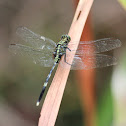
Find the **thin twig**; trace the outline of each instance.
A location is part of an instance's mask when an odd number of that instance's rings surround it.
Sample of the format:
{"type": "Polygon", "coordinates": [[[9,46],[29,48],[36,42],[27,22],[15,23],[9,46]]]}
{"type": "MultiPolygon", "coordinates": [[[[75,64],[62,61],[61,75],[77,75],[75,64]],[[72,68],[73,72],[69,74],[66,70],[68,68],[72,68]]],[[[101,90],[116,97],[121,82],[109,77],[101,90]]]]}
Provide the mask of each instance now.
{"type": "MultiPolygon", "coordinates": [[[[59,109],[62,98],[66,83],[69,73],[70,69],[70,65],[65,69],[59,64],[56,72],[51,85],[47,94],[41,111],[41,115],[39,119],[39,123],[38,126],[54,126],[55,124],[55,123],[59,109]]],[[[74,50],[77,49],[78,44],[84,27],[86,20],[92,4],[93,2],[93,0],[80,0],[78,4],[78,6],[72,23],[69,32],[69,34],[71,38],[71,41],[75,41],[74,45],[76,44],[76,47],[74,46],[74,50]]],[[[71,61],[71,63],[74,56],[74,53],[73,55],[69,57],[69,61],[71,61]]],[[[73,49],[73,47],[69,47],[72,49],[73,49]]]]}

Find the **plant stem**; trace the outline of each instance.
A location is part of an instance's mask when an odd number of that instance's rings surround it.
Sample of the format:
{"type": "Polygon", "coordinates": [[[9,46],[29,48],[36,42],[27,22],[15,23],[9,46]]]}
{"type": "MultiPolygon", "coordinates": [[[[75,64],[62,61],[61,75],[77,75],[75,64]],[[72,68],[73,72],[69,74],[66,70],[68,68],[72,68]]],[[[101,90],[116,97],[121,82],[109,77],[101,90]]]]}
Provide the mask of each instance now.
{"type": "MultiPolygon", "coordinates": [[[[59,64],[56,72],[51,85],[47,94],[41,111],[41,115],[39,119],[39,123],[38,126],[54,126],[55,124],[55,123],[59,109],[62,98],[66,83],[69,73],[70,69],[70,65],[65,69],[59,64]]],[[[93,2],[93,0],[80,0],[78,4],[78,6],[76,10],[74,18],[69,31],[69,34],[71,38],[71,42],[74,41],[76,42],[76,48],[74,45],[74,49],[77,49],[84,26],[89,12],[92,4],[93,2]]],[[[73,55],[69,57],[69,61],[71,61],[71,63],[74,56],[74,53],[73,55]]],[[[73,47],[70,47],[70,49],[73,49],[73,47]]],[[[62,59],[61,62],[63,62],[62,59]]]]}

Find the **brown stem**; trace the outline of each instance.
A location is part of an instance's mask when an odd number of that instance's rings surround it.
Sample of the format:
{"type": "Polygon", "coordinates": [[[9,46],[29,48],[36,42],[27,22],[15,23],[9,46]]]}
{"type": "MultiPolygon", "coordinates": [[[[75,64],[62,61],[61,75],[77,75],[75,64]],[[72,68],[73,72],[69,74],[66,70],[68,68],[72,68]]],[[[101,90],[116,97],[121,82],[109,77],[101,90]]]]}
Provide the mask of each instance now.
{"type": "MultiPolygon", "coordinates": [[[[38,126],[54,126],[55,124],[55,123],[59,109],[62,98],[66,83],[69,73],[70,69],[70,65],[65,69],[59,64],[56,72],[51,85],[47,94],[41,111],[41,115],[39,119],[39,123],[38,126]]],[[[74,18],[69,31],[69,34],[71,38],[71,42],[74,41],[76,45],[76,48],[74,45],[74,49],[76,49],[79,43],[80,38],[85,24],[86,20],[92,4],[93,2],[93,0],[80,0],[78,4],[78,6],[76,10],[74,18]]],[[[74,56],[74,54],[69,57],[69,61],[71,61],[71,63],[74,56]]],[[[73,47],[69,47],[72,49],[73,49],[73,47]]],[[[63,62],[62,60],[61,62],[63,62]]]]}

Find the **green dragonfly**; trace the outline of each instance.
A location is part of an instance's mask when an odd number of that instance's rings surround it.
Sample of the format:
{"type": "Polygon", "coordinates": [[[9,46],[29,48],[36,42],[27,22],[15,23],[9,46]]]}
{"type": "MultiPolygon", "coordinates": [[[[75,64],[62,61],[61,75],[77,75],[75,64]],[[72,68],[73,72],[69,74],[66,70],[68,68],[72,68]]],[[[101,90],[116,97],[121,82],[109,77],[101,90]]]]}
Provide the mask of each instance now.
{"type": "MultiPolygon", "coordinates": [[[[79,45],[77,50],[72,50],[68,47],[70,46],[74,46],[74,44],[69,43],[71,39],[70,36],[66,35],[62,35],[61,39],[57,44],[52,40],[43,36],[37,34],[25,27],[18,27],[16,32],[18,36],[22,38],[25,41],[25,45],[21,44],[10,44],[9,46],[9,50],[15,54],[28,57],[36,64],[38,64],[45,67],[52,67],[52,68],[49,73],[44,84],[36,105],[38,106],[46,88],[50,77],[56,65],[57,64],[58,64],[62,56],[64,55],[64,63],[71,65],[71,69],[74,70],[79,70],[84,69],[84,70],[88,69],[104,67],[113,65],[117,64],[117,61],[115,57],[110,56],[102,54],[97,54],[97,53],[109,51],[116,48],[121,46],[121,42],[119,39],[107,38],[97,40],[93,41],[80,41],[79,45]],[[76,51],[72,64],[68,62],[69,53],[76,51]],[[68,50],[68,54],[67,55],[66,50],[68,50]],[[87,63],[83,62],[86,61],[87,63]],[[89,63],[90,65],[87,64],[89,63]]],[[[62,64],[61,65],[65,68],[62,64]]]]}

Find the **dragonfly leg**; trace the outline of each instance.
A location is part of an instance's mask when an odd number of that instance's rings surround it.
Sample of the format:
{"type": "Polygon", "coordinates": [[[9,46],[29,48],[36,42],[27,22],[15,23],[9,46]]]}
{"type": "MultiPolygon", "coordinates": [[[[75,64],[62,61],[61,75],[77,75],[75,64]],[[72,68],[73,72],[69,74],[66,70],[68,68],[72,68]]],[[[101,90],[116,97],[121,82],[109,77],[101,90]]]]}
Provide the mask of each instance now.
{"type": "Polygon", "coordinates": [[[70,52],[71,50],[71,49],[67,47],[67,45],[66,45],[64,46],[63,47],[63,48],[68,49],[70,52]]]}
{"type": "Polygon", "coordinates": [[[71,49],[67,47],[65,48],[68,49],[70,52],[71,50],[71,49]]]}
{"type": "Polygon", "coordinates": [[[72,65],[73,64],[69,64],[66,60],[66,52],[64,55],[64,62],[68,64],[68,65],[72,65]]]}

